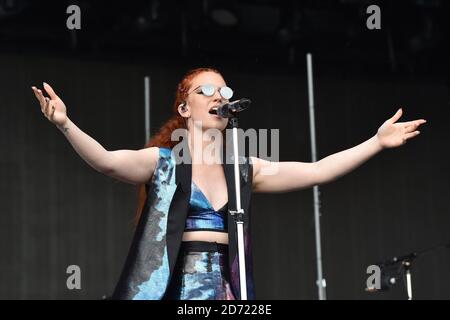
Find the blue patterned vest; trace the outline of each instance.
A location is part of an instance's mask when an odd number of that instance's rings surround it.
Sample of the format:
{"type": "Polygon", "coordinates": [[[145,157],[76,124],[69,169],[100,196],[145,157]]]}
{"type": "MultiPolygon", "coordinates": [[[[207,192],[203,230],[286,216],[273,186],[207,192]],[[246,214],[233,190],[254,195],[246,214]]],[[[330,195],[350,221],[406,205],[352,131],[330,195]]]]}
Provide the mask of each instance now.
{"type": "MultiPolygon", "coordinates": [[[[114,299],[156,300],[163,298],[171,277],[177,257],[185,226],[191,192],[192,165],[176,162],[177,156],[170,148],[160,148],[158,164],[150,181],[146,184],[147,198],[123,269],[119,280],[112,297],[114,299]]],[[[242,207],[245,211],[244,220],[244,240],[246,251],[247,290],[249,299],[254,299],[252,256],[249,229],[249,221],[253,171],[252,166],[248,158],[241,158],[240,171],[241,193],[242,207]]],[[[228,211],[229,265],[231,279],[230,283],[234,294],[239,300],[240,295],[239,284],[239,272],[237,256],[237,250],[236,225],[233,217],[228,211]]],[[[227,184],[228,194],[228,208],[236,211],[236,204],[234,182],[234,168],[229,156],[223,166],[227,184]]]]}

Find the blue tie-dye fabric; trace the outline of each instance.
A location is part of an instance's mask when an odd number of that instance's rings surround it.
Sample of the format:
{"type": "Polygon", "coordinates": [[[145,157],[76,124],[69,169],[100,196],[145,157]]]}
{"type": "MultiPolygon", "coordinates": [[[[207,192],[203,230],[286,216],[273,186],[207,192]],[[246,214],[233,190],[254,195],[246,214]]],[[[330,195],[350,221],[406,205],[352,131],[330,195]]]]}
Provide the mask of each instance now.
{"type": "Polygon", "coordinates": [[[149,194],[148,198],[151,203],[148,218],[149,229],[153,231],[151,236],[146,238],[153,243],[147,244],[150,251],[147,258],[152,258],[149,262],[148,275],[147,280],[137,285],[135,289],[136,293],[132,300],[148,300],[161,299],[165,292],[169,276],[169,267],[166,240],[167,221],[170,204],[174,193],[176,189],[175,176],[174,172],[175,168],[175,163],[172,158],[170,149],[160,148],[160,156],[158,164],[152,179],[153,188],[151,190],[152,194],[149,194]]]}
{"type": "Polygon", "coordinates": [[[225,232],[227,231],[227,203],[221,209],[217,210],[214,209],[204,194],[193,181],[191,184],[191,192],[190,205],[185,227],[185,231],[200,230],[209,230],[225,232]]]}
{"type": "MultiPolygon", "coordinates": [[[[191,202],[191,208],[195,201],[204,197],[200,206],[215,211],[208,202],[206,198],[196,186],[192,186],[189,173],[183,172],[188,168],[176,166],[176,156],[170,148],[159,148],[159,160],[152,179],[147,184],[147,199],[122,273],[113,295],[113,299],[163,299],[169,285],[170,273],[169,258],[175,252],[168,252],[168,246],[167,231],[174,227],[171,223],[184,223],[176,217],[169,218],[169,210],[174,205],[182,210],[186,207],[186,212],[178,212],[175,214],[189,214],[189,197],[177,198],[175,203],[174,196],[179,183],[176,179],[176,170],[181,168],[177,175],[182,174],[179,178],[182,186],[186,183],[190,184],[192,190],[198,189],[191,202]],[[187,200],[186,204],[179,202],[187,200]]],[[[239,285],[235,239],[234,235],[236,231],[234,224],[226,226],[233,219],[225,208],[226,219],[221,225],[217,211],[208,213],[216,215],[209,226],[218,231],[222,230],[229,233],[230,241],[230,247],[231,287],[234,295],[239,296],[239,285]]],[[[248,296],[251,300],[253,295],[251,247],[249,241],[247,226],[245,224],[244,229],[246,248],[246,257],[248,288],[248,296]]],[[[248,202],[244,207],[248,209],[248,204],[251,194],[251,167],[246,159],[246,163],[240,167],[243,180],[247,183],[241,185],[245,196],[242,198],[248,202]]],[[[234,168],[224,165],[225,174],[229,188],[234,168]]],[[[205,221],[195,225],[205,228],[205,221]]],[[[170,236],[179,237],[181,242],[181,235],[171,233],[170,236]]],[[[173,244],[173,250],[177,250],[176,244],[173,244]]],[[[183,228],[176,227],[182,232],[183,228]]]]}

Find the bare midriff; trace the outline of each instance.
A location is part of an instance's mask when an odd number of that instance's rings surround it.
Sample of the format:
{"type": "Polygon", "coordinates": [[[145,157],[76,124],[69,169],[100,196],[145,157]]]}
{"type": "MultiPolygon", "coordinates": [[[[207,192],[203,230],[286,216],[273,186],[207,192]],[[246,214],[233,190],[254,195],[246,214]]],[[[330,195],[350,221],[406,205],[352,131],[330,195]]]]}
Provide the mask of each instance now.
{"type": "Polygon", "coordinates": [[[182,234],[184,235],[183,236],[182,241],[196,241],[215,242],[224,244],[228,244],[228,234],[227,232],[205,231],[187,231],[182,234]]]}

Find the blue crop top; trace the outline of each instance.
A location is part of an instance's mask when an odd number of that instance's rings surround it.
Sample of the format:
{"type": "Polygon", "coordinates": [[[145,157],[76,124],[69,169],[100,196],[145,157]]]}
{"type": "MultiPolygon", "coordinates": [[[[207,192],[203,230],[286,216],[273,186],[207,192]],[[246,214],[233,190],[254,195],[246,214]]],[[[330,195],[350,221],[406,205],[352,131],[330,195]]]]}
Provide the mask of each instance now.
{"type": "Polygon", "coordinates": [[[189,209],[185,226],[185,231],[197,231],[199,230],[208,231],[228,232],[227,223],[227,210],[228,202],[220,209],[216,211],[212,206],[206,197],[196,184],[192,180],[191,189],[191,195],[189,205],[189,209]]]}

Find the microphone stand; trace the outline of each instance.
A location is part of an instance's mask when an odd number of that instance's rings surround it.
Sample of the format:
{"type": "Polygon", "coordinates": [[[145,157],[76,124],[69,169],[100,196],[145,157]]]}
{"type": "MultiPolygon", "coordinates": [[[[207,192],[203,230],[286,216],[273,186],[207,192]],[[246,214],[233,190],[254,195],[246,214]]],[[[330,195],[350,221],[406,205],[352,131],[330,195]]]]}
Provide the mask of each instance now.
{"type": "MultiPolygon", "coordinates": [[[[406,280],[406,288],[408,297],[408,301],[413,299],[412,286],[412,277],[411,273],[412,261],[420,255],[414,252],[400,257],[395,257],[391,260],[385,263],[380,265],[382,268],[390,266],[394,266],[400,264],[400,271],[398,276],[404,275],[406,280]]],[[[396,277],[389,276],[390,278],[390,284],[396,283],[396,277]]]]}
{"type": "Polygon", "coordinates": [[[413,295],[412,294],[412,289],[411,270],[411,261],[405,261],[402,263],[405,271],[406,277],[407,292],[408,296],[408,300],[412,300],[413,295]]]}
{"type": "Polygon", "coordinates": [[[383,263],[379,264],[380,268],[384,269],[389,279],[387,282],[389,287],[396,283],[396,279],[403,273],[405,277],[406,281],[406,287],[408,298],[408,300],[413,300],[412,279],[411,269],[412,265],[412,261],[421,256],[425,254],[440,248],[450,248],[450,244],[441,244],[421,251],[420,253],[413,252],[403,256],[393,258],[383,263]],[[396,273],[395,275],[392,275],[387,272],[388,268],[392,268],[400,264],[401,271],[396,273]]]}
{"type": "Polygon", "coordinates": [[[417,253],[413,252],[413,253],[398,257],[394,257],[393,259],[388,261],[383,264],[380,264],[380,267],[385,268],[391,266],[395,266],[400,264],[399,272],[397,276],[388,275],[390,284],[395,284],[397,280],[395,279],[403,274],[404,274],[406,281],[406,287],[408,298],[408,300],[412,300],[413,295],[412,294],[412,277],[411,273],[412,261],[418,257],[417,253]]]}
{"type": "Polygon", "coordinates": [[[216,114],[222,117],[229,118],[229,123],[232,128],[233,138],[234,175],[236,207],[236,211],[228,210],[235,220],[237,233],[238,255],[239,276],[240,286],[240,296],[241,300],[247,300],[247,287],[245,255],[244,232],[244,224],[243,217],[245,213],[241,205],[241,196],[239,166],[238,137],[238,124],[237,113],[246,109],[251,102],[251,100],[244,98],[233,102],[227,103],[214,110],[215,111],[210,110],[210,113],[216,114]]]}
{"type": "Polygon", "coordinates": [[[236,225],[237,231],[238,253],[239,278],[240,280],[240,294],[241,300],[247,300],[247,287],[245,263],[245,257],[244,234],[243,232],[244,228],[244,220],[243,222],[244,211],[241,206],[241,197],[240,182],[238,148],[238,136],[237,132],[238,124],[237,114],[235,112],[231,118],[230,116],[230,122],[233,132],[233,145],[234,167],[235,194],[236,204],[236,211],[229,210],[230,213],[234,218],[236,225]]]}

